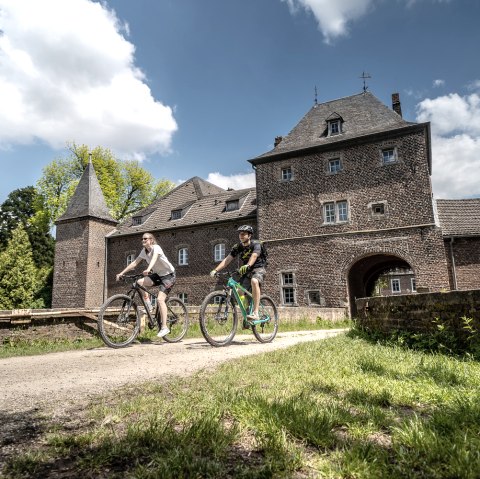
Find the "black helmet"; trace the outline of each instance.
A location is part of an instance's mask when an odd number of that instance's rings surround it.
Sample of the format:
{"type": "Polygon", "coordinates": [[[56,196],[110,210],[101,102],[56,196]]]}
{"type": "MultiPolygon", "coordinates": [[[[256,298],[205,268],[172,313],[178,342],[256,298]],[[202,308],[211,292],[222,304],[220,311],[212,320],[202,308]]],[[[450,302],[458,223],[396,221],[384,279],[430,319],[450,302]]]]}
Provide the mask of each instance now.
{"type": "Polygon", "coordinates": [[[239,232],[244,231],[250,234],[253,234],[253,228],[249,225],[243,225],[239,227],[238,227],[237,231],[239,232]]]}

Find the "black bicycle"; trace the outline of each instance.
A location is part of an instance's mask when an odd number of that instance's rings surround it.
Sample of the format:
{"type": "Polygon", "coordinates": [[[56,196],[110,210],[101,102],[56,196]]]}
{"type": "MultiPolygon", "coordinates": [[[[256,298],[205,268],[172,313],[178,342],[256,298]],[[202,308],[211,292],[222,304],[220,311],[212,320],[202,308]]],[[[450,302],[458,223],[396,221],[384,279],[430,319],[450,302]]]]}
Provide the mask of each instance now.
{"type": "MultiPolygon", "coordinates": [[[[100,308],[98,318],[98,331],[103,340],[109,347],[116,348],[126,347],[134,341],[141,329],[142,316],[146,314],[147,326],[151,329],[161,326],[160,313],[157,300],[154,310],[150,311],[145,302],[142,292],[146,292],[156,299],[156,295],[138,284],[138,280],[143,277],[143,273],[123,277],[126,281],[133,280],[132,288],[125,294],[119,294],[109,297],[100,308]]],[[[185,335],[189,324],[188,311],[183,301],[176,297],[168,297],[166,301],[167,309],[167,323],[170,333],[162,338],[166,341],[172,343],[180,341],[185,335]]]]}

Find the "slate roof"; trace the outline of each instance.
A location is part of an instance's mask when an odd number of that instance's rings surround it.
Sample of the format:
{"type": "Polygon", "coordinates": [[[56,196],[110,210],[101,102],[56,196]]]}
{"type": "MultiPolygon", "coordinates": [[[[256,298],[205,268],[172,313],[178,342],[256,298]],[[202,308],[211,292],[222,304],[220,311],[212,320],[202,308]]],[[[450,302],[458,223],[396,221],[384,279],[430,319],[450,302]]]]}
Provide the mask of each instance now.
{"type": "Polygon", "coordinates": [[[139,225],[132,225],[132,218],[128,219],[118,226],[109,236],[124,235],[147,231],[155,231],[235,220],[242,221],[246,219],[256,218],[256,188],[251,188],[236,190],[225,190],[198,177],[194,177],[181,184],[140,212],[135,213],[134,217],[143,216],[143,222],[139,225]],[[230,201],[234,195],[239,200],[239,210],[225,212],[226,200],[230,201]],[[180,219],[171,220],[172,210],[184,209],[186,214],[180,219]]]}
{"type": "Polygon", "coordinates": [[[413,126],[419,124],[406,121],[397,113],[385,105],[370,92],[363,92],[359,94],[315,105],[310,110],[281,142],[272,150],[249,161],[254,164],[260,163],[271,157],[284,153],[293,152],[297,150],[331,144],[372,134],[413,126]],[[338,118],[343,120],[341,133],[337,135],[327,136],[327,120],[338,118]]]}
{"type": "Polygon", "coordinates": [[[84,171],[81,178],[64,214],[56,221],[57,224],[64,221],[84,217],[92,217],[108,221],[116,224],[119,222],[111,216],[98,181],[93,165],[90,161],[84,171]]]}
{"type": "Polygon", "coordinates": [[[443,236],[449,237],[472,236],[480,236],[480,198],[475,199],[457,199],[459,200],[440,199],[436,200],[438,217],[443,236]]]}

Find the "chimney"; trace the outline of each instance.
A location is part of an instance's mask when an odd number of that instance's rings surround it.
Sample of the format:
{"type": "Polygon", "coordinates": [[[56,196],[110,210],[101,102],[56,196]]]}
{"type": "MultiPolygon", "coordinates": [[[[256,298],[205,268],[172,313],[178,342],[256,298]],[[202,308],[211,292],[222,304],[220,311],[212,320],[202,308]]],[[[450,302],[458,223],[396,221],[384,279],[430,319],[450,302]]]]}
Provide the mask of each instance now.
{"type": "Polygon", "coordinates": [[[402,116],[401,103],[400,104],[399,94],[397,93],[393,93],[392,96],[392,108],[395,112],[401,116],[402,116]]]}
{"type": "Polygon", "coordinates": [[[281,136],[277,136],[276,138],[275,136],[274,147],[278,146],[282,140],[284,138],[281,136]]]}

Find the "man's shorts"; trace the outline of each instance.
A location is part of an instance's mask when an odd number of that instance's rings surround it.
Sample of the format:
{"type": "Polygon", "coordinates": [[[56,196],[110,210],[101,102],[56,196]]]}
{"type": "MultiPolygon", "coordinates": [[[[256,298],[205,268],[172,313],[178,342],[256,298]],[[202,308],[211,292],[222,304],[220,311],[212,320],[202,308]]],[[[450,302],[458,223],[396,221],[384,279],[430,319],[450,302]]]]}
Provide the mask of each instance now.
{"type": "Polygon", "coordinates": [[[260,268],[256,268],[250,271],[243,279],[241,283],[243,287],[247,288],[245,289],[250,289],[251,283],[251,279],[254,278],[258,280],[260,286],[263,283],[266,272],[265,268],[261,267],[260,268]]]}
{"type": "Polygon", "coordinates": [[[165,292],[163,293],[168,294],[173,287],[176,281],[175,272],[164,276],[160,276],[156,273],[153,273],[148,276],[156,286],[158,286],[160,291],[165,292]]]}

